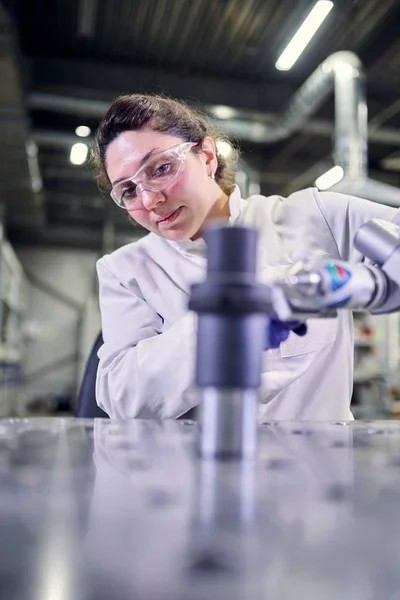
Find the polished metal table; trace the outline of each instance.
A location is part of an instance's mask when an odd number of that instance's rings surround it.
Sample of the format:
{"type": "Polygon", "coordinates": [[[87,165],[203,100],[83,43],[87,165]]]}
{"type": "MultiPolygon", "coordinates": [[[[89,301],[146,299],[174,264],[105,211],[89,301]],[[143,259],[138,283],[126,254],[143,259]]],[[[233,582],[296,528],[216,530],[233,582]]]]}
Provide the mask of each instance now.
{"type": "Polygon", "coordinates": [[[259,427],[258,460],[241,463],[221,463],[195,459],[196,424],[190,421],[165,422],[147,421],[117,422],[102,420],[37,419],[0,421],[0,598],[7,600],[126,600],[257,599],[392,600],[400,599],[400,424],[396,422],[344,423],[270,423],[259,427]]]}

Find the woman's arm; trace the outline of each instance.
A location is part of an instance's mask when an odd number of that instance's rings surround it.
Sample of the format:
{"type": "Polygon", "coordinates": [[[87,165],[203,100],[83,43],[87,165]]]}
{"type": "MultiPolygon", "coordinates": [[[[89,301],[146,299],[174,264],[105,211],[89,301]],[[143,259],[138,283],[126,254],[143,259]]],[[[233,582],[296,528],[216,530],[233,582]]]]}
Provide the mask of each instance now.
{"type": "Polygon", "coordinates": [[[395,208],[355,197],[333,192],[320,192],[314,187],[294,193],[287,198],[280,199],[274,208],[272,217],[278,234],[282,241],[291,260],[308,260],[311,256],[324,252],[333,257],[354,262],[359,262],[363,258],[353,247],[353,243],[356,232],[364,223],[374,218],[378,218],[400,223],[400,211],[395,208]]]}
{"type": "MultiPolygon", "coordinates": [[[[134,290],[126,288],[102,259],[97,265],[100,287],[100,303],[104,344],[99,351],[100,361],[97,376],[96,395],[97,403],[113,418],[156,417],[177,418],[195,405],[194,397],[184,393],[193,385],[196,337],[195,326],[195,314],[189,313],[162,333],[162,319],[145,301],[138,286],[134,290]]],[[[278,321],[273,321],[266,335],[266,348],[276,348],[290,336],[306,334],[305,326],[296,322],[282,324],[278,321]]],[[[271,371],[268,376],[271,384],[271,397],[296,379],[300,374],[292,370],[286,373],[271,371]]]]}
{"type": "Polygon", "coordinates": [[[195,314],[189,313],[170,327],[167,331],[162,332],[162,319],[147,303],[142,296],[139,287],[135,289],[127,289],[101,259],[97,265],[104,344],[99,351],[99,363],[96,386],[96,397],[98,405],[106,411],[111,418],[122,418],[147,417],[176,418],[194,406],[185,393],[193,382],[196,335],[195,330],[195,314]]]}
{"type": "Polygon", "coordinates": [[[355,236],[359,228],[368,221],[375,218],[389,221],[400,224],[400,211],[396,208],[362,199],[357,197],[329,192],[320,192],[314,190],[315,199],[321,213],[332,233],[339,250],[340,258],[353,262],[358,262],[363,258],[359,252],[355,249],[353,244],[355,236]]]}

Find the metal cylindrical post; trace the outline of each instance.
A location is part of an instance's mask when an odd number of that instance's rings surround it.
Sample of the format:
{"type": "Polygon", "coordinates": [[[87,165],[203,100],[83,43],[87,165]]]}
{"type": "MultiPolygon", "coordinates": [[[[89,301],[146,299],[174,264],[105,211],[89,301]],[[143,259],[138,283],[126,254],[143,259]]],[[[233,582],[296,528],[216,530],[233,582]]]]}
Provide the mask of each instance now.
{"type": "Polygon", "coordinates": [[[267,322],[266,315],[271,309],[269,289],[256,281],[256,260],[258,236],[256,230],[243,227],[227,227],[220,225],[209,229],[205,235],[208,251],[208,264],[206,281],[192,287],[189,307],[198,313],[198,334],[195,384],[202,393],[200,432],[198,448],[201,458],[241,459],[254,457],[256,446],[258,391],[261,379],[261,362],[267,334],[267,322]]]}
{"type": "Polygon", "coordinates": [[[228,459],[249,459],[255,455],[256,447],[258,392],[255,388],[239,389],[219,389],[215,387],[203,389],[202,396],[200,431],[198,449],[201,456],[207,459],[214,458],[223,460],[228,459]]]}

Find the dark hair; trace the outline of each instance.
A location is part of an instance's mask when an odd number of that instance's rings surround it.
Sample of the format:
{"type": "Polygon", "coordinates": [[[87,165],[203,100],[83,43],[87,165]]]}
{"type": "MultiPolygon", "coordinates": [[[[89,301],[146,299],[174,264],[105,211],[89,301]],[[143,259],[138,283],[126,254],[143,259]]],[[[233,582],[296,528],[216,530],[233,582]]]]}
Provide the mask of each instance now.
{"type": "MultiPolygon", "coordinates": [[[[132,94],[119,97],[111,104],[101,122],[96,133],[95,146],[93,153],[97,181],[101,189],[111,190],[111,185],[106,170],[105,159],[107,148],[121,133],[131,130],[138,130],[148,125],[155,131],[178,137],[185,141],[199,142],[199,146],[192,147],[194,152],[199,152],[202,142],[206,136],[210,136],[214,141],[223,140],[229,141],[226,136],[221,134],[212,127],[206,115],[197,110],[190,107],[182,101],[175,100],[158,95],[152,95],[132,94]]],[[[238,150],[233,146],[233,152],[227,159],[217,152],[218,165],[215,174],[216,181],[224,192],[230,196],[234,188],[237,161],[239,154],[238,150]]]]}

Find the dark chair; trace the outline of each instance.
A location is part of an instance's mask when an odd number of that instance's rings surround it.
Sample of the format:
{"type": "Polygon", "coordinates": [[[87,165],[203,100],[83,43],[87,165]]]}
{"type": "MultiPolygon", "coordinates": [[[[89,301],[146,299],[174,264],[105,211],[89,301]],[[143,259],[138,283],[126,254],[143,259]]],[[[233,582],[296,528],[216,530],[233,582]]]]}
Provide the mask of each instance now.
{"type": "Polygon", "coordinates": [[[88,359],[81,385],[78,398],[78,406],[77,417],[82,418],[109,418],[107,414],[97,405],[95,395],[96,377],[99,361],[97,353],[103,342],[102,334],[101,331],[96,339],[88,359]]]}

